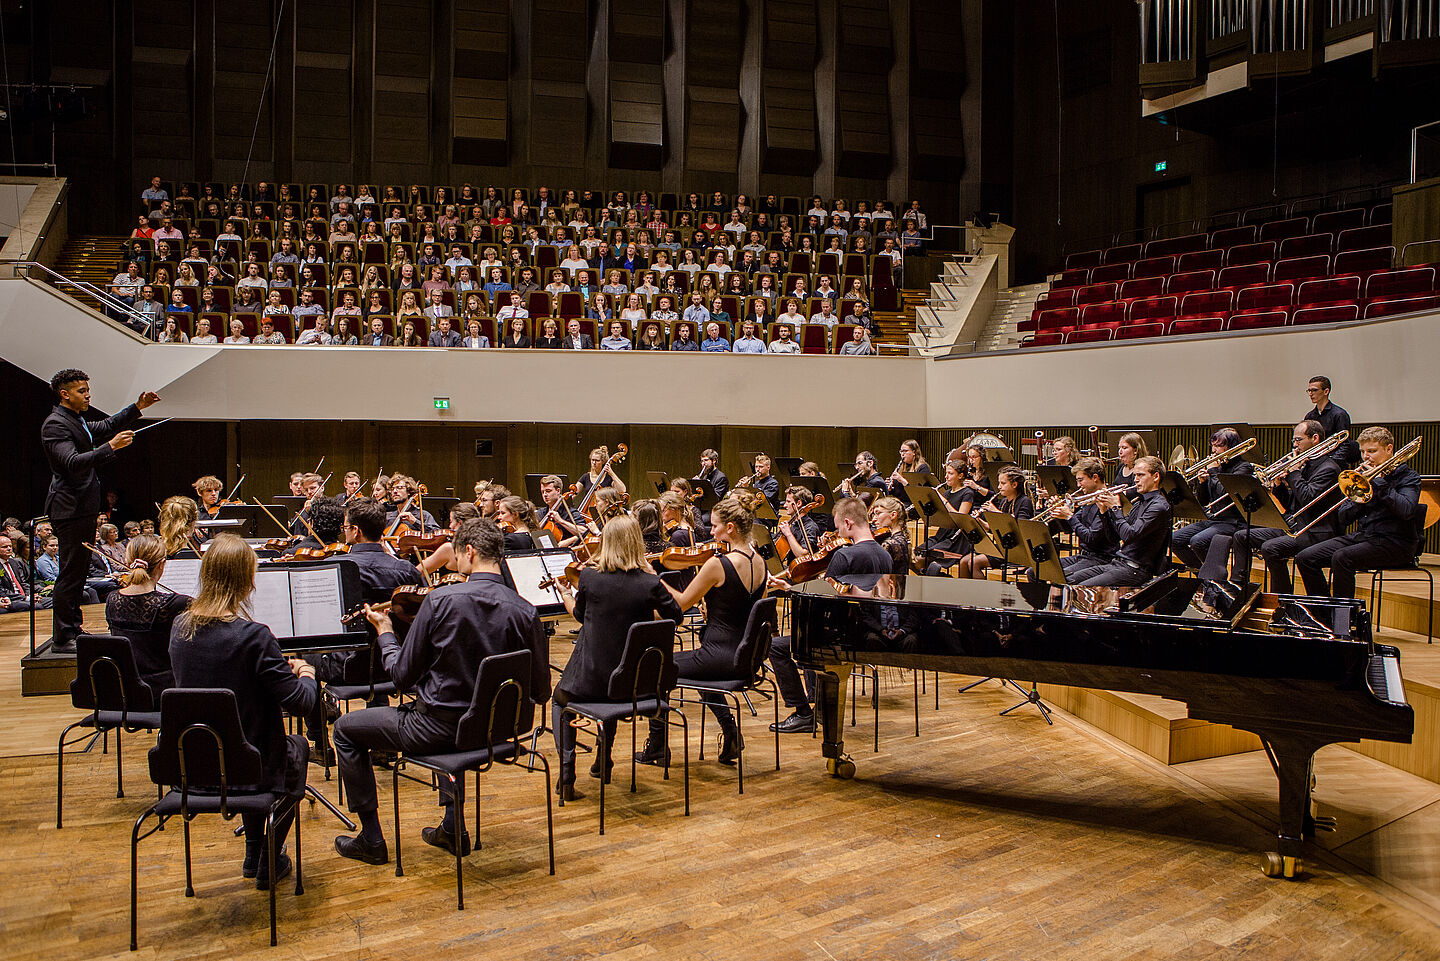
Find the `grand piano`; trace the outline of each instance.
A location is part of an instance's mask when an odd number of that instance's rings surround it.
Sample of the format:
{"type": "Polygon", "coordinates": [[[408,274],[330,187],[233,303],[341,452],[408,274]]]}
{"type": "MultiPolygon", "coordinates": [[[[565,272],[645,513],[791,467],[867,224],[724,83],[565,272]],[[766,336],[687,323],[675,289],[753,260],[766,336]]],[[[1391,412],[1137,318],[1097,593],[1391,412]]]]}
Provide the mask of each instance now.
{"type": "Polygon", "coordinates": [[[1310,813],[1313,755],[1323,745],[1366,738],[1409,743],[1415,715],[1405,700],[1397,648],[1372,641],[1370,615],[1359,601],[1260,593],[1254,585],[1231,584],[1219,619],[1201,614],[1189,602],[1198,584],[1194,578],[1172,570],[1138,589],[1054,588],[1044,582],[1020,583],[909,576],[895,599],[858,598],[821,579],[801,585],[792,592],[792,650],[798,662],[817,671],[816,708],[823,726],[822,752],[831,775],[847,779],[855,773],[843,741],[844,699],[852,664],[880,665],[1156,695],[1187,703],[1190,716],[1253,732],[1262,740],[1279,782],[1278,851],[1264,854],[1264,873],[1292,878],[1302,870],[1303,842],[1328,823],[1310,813]]]}

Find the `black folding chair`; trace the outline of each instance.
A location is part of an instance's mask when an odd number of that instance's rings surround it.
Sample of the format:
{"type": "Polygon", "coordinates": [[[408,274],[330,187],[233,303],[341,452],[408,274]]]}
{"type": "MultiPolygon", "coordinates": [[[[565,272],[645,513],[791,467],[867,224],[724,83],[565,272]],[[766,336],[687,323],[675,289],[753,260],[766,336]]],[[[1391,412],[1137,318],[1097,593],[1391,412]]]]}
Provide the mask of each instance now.
{"type": "MultiPolygon", "coordinates": [[[[459,721],[456,736],[456,752],[402,755],[403,764],[421,767],[449,780],[453,787],[453,816],[458,910],[463,910],[462,838],[464,831],[464,774],[474,771],[476,783],[475,848],[480,847],[479,776],[497,763],[518,766],[527,759],[539,758],[543,767],[549,849],[549,874],[555,874],[553,816],[550,800],[548,759],[521,744],[535,725],[535,707],[530,699],[531,651],[523,650],[483,658],[469,708],[459,721]]],[[[402,763],[397,762],[392,770],[395,828],[396,877],[403,876],[399,792],[402,763]]],[[[405,774],[406,779],[430,785],[434,783],[405,774]]],[[[533,762],[522,769],[534,771],[533,762]]]]}
{"type": "MultiPolygon", "coordinates": [[[[675,688],[718,694],[729,701],[734,711],[740,736],[740,755],[737,761],[738,779],[738,793],[743,794],[744,760],[743,722],[740,706],[742,697],[752,716],[759,716],[749,699],[751,692],[772,701],[777,727],[779,720],[779,691],[774,681],[765,670],[765,663],[769,655],[771,641],[777,630],[777,597],[761,598],[752,606],[743,637],[735,655],[736,680],[720,680],[677,678],[675,688]],[[770,685],[767,693],[762,684],[770,685]]],[[[775,770],[780,770],[780,735],[777,729],[775,733],[775,770]]],[[[705,716],[701,712],[701,757],[703,761],[705,716]]]]}
{"type": "MultiPolygon", "coordinates": [[[[158,786],[171,788],[137,819],[132,830],[131,871],[131,950],[137,950],[138,843],[161,829],[174,815],[183,817],[187,898],[194,896],[189,821],[202,814],[218,814],[228,821],[239,815],[264,815],[269,884],[270,944],[276,945],[276,865],[275,824],[296,812],[301,797],[279,792],[256,790],[249,786],[264,782],[261,754],[244,736],[234,692],[227,689],[198,689],[173,688],[161,694],[160,737],[149,753],[150,777],[158,786]],[[153,827],[141,834],[145,822],[153,814],[158,819],[153,827]]],[[[303,894],[300,822],[294,818],[296,895],[303,894]]]]}
{"type": "Polygon", "coordinates": [[[104,749],[108,752],[108,732],[116,733],[117,798],[124,798],[122,733],[160,727],[160,713],[155,710],[154,692],[139,676],[130,641],[121,635],[83,635],[77,636],[77,675],[70,686],[73,707],[90,713],[66,727],[60,734],[57,752],[57,829],[62,829],[64,757],[66,747],[86,741],[83,751],[88,752],[98,738],[103,738],[104,749]],[[78,735],[69,737],[77,729],[81,729],[78,735]]]}
{"type": "MultiPolygon", "coordinates": [[[[671,712],[665,695],[674,685],[677,676],[674,662],[675,622],[668,620],[638,622],[629,628],[620,662],[607,681],[607,701],[570,702],[563,707],[559,723],[565,724],[567,715],[586,718],[596,724],[597,754],[603,766],[611,757],[614,745],[605,745],[604,727],[608,722],[630,721],[632,736],[630,792],[637,791],[635,752],[637,747],[635,723],[639,718],[665,717],[667,726],[678,721],[682,728],[685,817],[690,815],[688,756],[688,722],[681,711],[671,712]]],[[[605,835],[605,787],[609,772],[602,767],[599,808],[599,835],[605,835]]],[[[664,765],[664,779],[669,780],[669,762],[664,765]]]]}

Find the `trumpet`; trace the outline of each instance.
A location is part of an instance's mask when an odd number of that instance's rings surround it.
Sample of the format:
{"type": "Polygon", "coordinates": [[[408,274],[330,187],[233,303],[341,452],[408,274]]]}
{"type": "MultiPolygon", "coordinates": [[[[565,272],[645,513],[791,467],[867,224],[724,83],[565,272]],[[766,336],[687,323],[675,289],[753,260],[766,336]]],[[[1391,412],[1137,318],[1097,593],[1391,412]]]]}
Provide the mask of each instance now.
{"type": "Polygon", "coordinates": [[[1257,439],[1252,437],[1229,449],[1213,453],[1182,471],[1182,475],[1187,483],[1192,481],[1201,473],[1206,472],[1226,462],[1247,452],[1256,446],[1257,439]]]}
{"type": "MultiPolygon", "coordinates": [[[[1309,460],[1325,456],[1333,451],[1349,439],[1349,430],[1341,430],[1308,450],[1304,451],[1292,451],[1273,463],[1257,471],[1255,476],[1263,484],[1270,486],[1281,477],[1299,468],[1309,460]]],[[[1205,507],[1207,514],[1218,505],[1226,501],[1230,496],[1226,492],[1205,507]]]]}
{"type": "Polygon", "coordinates": [[[1099,489],[1089,493],[1067,495],[1060,503],[1054,504],[1034,515],[1033,520],[1043,523],[1053,519],[1053,515],[1057,508],[1063,505],[1075,508],[1092,504],[1108,493],[1121,494],[1132,488],[1131,484],[1122,483],[1099,489]]]}
{"type": "Polygon", "coordinates": [[[1299,509],[1297,514],[1328,495],[1330,491],[1338,489],[1343,497],[1291,536],[1299,537],[1346,503],[1367,504],[1374,496],[1373,479],[1383,475],[1411,459],[1418,453],[1423,441],[1423,436],[1417,436],[1385,461],[1371,468],[1363,467],[1341,471],[1336,484],[1299,509]]]}

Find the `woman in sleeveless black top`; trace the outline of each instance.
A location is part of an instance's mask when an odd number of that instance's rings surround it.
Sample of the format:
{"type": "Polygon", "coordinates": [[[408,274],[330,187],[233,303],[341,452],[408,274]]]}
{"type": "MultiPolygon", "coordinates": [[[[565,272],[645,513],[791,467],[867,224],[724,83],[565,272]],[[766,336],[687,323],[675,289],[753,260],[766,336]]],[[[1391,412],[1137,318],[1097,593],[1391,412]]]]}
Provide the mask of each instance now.
{"type": "MultiPolygon", "coordinates": [[[[764,563],[749,540],[755,514],[747,502],[740,499],[757,496],[747,491],[718,503],[712,512],[714,538],[727,549],[706,562],[682,593],[668,586],[683,611],[705,598],[707,621],[701,633],[699,649],[677,653],[675,660],[679,676],[704,680],[747,680],[748,665],[736,665],[736,657],[752,608],[764,593],[767,574],[764,563]]],[[[720,695],[706,692],[700,698],[716,717],[723,735],[719,761],[729,764],[738,759],[741,746],[738,728],[733,713],[720,695]]],[[[646,746],[636,757],[643,763],[663,763],[666,750],[664,720],[652,720],[646,746]]]]}

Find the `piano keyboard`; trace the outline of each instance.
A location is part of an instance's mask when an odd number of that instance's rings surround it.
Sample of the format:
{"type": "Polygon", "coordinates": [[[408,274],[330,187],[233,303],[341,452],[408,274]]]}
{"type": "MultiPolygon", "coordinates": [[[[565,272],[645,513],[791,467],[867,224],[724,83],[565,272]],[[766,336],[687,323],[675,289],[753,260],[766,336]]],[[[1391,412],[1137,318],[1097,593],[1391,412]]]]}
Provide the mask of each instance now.
{"type": "Polygon", "coordinates": [[[1379,698],[1393,703],[1402,704],[1406,702],[1399,666],[1398,656],[1387,654],[1380,654],[1370,657],[1367,671],[1369,684],[1372,690],[1379,698]]]}

